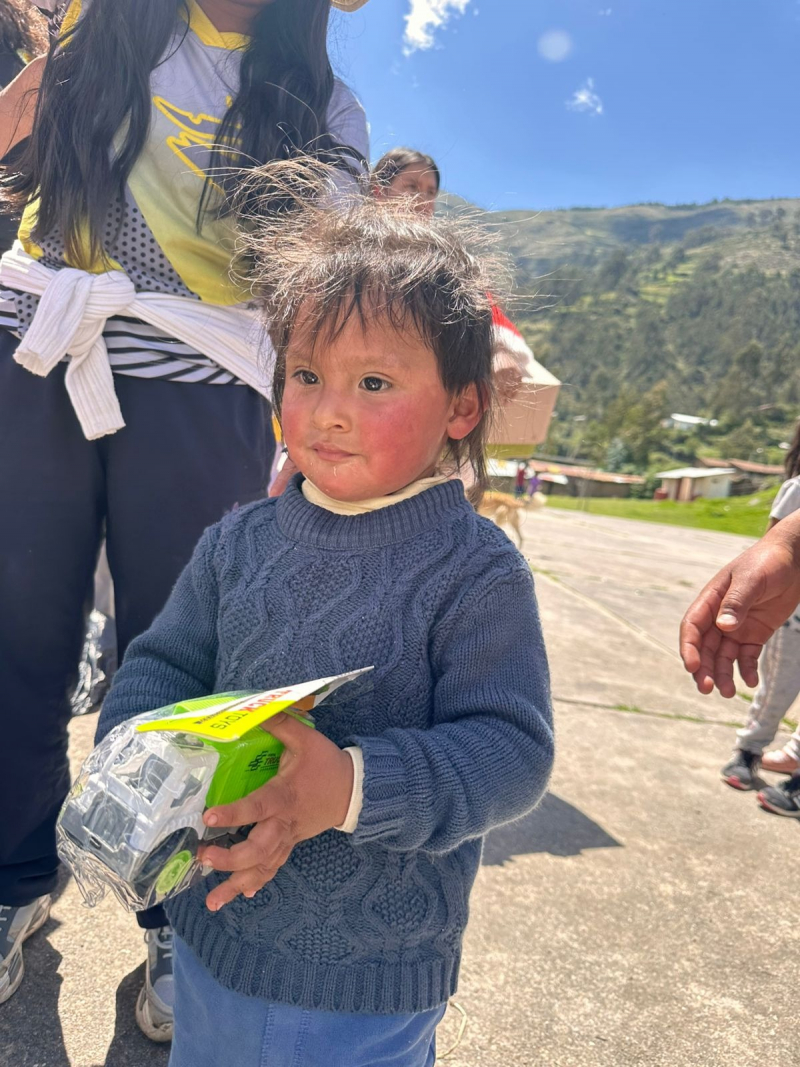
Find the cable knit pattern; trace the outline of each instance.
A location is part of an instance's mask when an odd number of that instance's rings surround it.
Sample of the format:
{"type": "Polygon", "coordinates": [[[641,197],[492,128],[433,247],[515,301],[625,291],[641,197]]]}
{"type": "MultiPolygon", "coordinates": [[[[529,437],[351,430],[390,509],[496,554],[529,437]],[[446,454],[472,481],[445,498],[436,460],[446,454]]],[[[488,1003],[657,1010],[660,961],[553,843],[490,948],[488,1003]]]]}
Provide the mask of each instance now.
{"type": "Polygon", "coordinates": [[[534,806],[545,790],[554,754],[547,666],[529,566],[501,531],[472,511],[459,482],[447,482],[391,507],[359,516],[332,515],[304,499],[296,478],[282,497],[241,508],[205,532],[168,603],[149,631],[133,641],[101,713],[97,739],[131,715],[178,699],[241,688],[262,689],[374,665],[374,671],[334,694],[315,711],[318,728],[340,746],[359,745],[364,755],[364,804],[353,835],[332,830],[297,846],[274,880],[250,900],[241,897],[213,915],[203,903],[218,874],[167,904],[175,929],[223,985],[244,994],[311,1009],[390,1014],[426,1010],[445,1001],[455,990],[470,890],[479,865],[482,836],[493,826],[520,817],[534,806]]]}

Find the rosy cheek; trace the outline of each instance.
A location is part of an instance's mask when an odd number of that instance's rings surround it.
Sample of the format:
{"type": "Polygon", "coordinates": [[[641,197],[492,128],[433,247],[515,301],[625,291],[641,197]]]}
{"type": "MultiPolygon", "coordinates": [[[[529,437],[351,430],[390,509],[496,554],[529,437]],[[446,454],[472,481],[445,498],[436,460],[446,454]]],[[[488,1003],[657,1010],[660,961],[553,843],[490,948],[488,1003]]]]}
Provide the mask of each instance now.
{"type": "Polygon", "coordinates": [[[370,410],[363,412],[360,420],[359,439],[365,451],[370,452],[376,457],[383,453],[389,453],[393,459],[410,458],[425,450],[425,442],[430,434],[431,419],[418,398],[393,399],[391,403],[376,405],[370,410]]]}
{"type": "Polygon", "coordinates": [[[281,422],[284,439],[290,452],[293,446],[297,449],[302,443],[305,429],[308,425],[309,417],[305,410],[305,406],[298,397],[285,397],[282,405],[281,422]]]}

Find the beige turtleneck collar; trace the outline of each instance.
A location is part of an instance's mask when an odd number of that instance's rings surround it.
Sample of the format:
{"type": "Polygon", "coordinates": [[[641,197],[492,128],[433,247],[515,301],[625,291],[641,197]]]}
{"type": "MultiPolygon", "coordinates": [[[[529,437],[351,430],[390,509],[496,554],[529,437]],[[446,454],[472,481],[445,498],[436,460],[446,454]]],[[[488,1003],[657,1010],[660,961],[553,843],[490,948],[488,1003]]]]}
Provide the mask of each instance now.
{"type": "Polygon", "coordinates": [[[385,496],[350,502],[336,500],[323,492],[307,479],[302,480],[301,490],[306,500],[330,512],[340,515],[357,515],[369,513],[404,501],[448,480],[445,475],[436,475],[417,480],[395,493],[385,496]]]}

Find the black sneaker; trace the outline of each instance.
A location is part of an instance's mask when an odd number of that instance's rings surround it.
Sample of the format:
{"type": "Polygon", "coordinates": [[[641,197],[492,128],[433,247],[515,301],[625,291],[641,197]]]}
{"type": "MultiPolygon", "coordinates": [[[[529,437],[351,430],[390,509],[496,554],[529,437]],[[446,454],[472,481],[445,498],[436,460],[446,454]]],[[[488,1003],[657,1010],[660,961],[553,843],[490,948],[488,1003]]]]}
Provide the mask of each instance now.
{"type": "Polygon", "coordinates": [[[766,787],[760,791],[757,796],[758,801],[764,810],[780,815],[789,817],[800,818],[800,774],[796,774],[778,785],[766,787]]]}
{"type": "Polygon", "coordinates": [[[760,782],[758,775],[761,758],[759,754],[735,748],[731,760],[721,769],[721,777],[726,783],[737,790],[746,791],[754,789],[760,782]]]}

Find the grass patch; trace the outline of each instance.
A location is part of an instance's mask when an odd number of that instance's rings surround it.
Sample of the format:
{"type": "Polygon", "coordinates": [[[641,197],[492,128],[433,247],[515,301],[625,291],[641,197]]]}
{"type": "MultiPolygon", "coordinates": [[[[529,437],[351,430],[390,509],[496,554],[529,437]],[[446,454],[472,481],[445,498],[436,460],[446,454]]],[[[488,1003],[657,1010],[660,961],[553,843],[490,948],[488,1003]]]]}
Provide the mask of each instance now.
{"type": "Polygon", "coordinates": [[[700,725],[715,725],[738,729],[742,724],[736,721],[708,719],[677,713],[655,711],[641,708],[635,705],[598,703],[591,701],[559,697],[558,694],[553,694],[553,701],[557,704],[580,708],[613,711],[637,715],[647,718],[652,718],[671,721],[679,721],[692,723],[700,725]]]}
{"type": "Polygon", "coordinates": [[[560,581],[559,576],[553,571],[540,567],[536,566],[529,562],[530,570],[535,574],[540,574],[555,581],[560,581]]]}
{"type": "Polygon", "coordinates": [[[748,497],[728,498],[716,500],[699,500],[689,503],[628,499],[587,498],[583,499],[552,495],[548,499],[548,506],[565,510],[588,512],[592,514],[694,528],[715,530],[759,539],[765,531],[776,489],[772,489],[748,497]]]}

